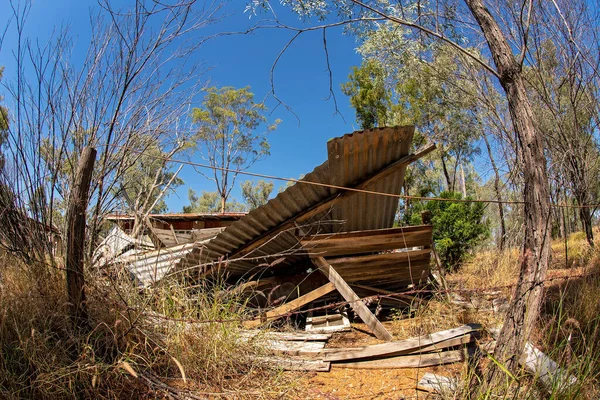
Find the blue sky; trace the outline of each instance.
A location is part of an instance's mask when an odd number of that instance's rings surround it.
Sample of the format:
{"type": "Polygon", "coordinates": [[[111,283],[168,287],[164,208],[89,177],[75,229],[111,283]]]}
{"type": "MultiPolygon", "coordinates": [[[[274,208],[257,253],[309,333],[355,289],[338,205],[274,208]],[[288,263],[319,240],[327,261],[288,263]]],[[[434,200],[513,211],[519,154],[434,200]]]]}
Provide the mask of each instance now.
{"type": "MultiPolygon", "coordinates": [[[[329,94],[329,75],[327,71],[321,31],[309,32],[301,35],[281,58],[275,72],[276,94],[291,108],[298,118],[280,105],[269,117],[270,121],[279,118],[283,121],[276,131],[270,135],[271,156],[255,164],[250,170],[258,173],[295,178],[310,171],[326,159],[326,143],[328,139],[354,131],[356,127],[354,111],[350,108],[348,98],[341,93],[340,86],[347,78],[351,66],[360,64],[361,59],[355,52],[356,44],[352,36],[343,35],[341,27],[327,31],[328,48],[333,78],[333,88],[336,93],[340,115],[335,115],[334,101],[326,100],[329,94]]],[[[270,69],[277,55],[292,36],[292,32],[281,30],[261,30],[252,34],[217,38],[205,44],[199,53],[199,60],[212,67],[204,77],[211,85],[241,87],[250,86],[257,99],[262,99],[270,90],[270,69]]],[[[84,50],[90,33],[89,10],[97,5],[94,0],[55,0],[34,2],[27,24],[26,35],[43,43],[54,28],[65,24],[70,26],[77,49],[84,50]]],[[[187,202],[187,189],[214,191],[215,185],[187,166],[180,175],[186,183],[167,199],[170,211],[179,212],[187,202]]],[[[244,12],[246,1],[231,1],[226,6],[227,18],[218,24],[209,28],[213,32],[243,30],[257,21],[244,12]]],[[[4,78],[7,82],[11,77],[11,68],[14,64],[11,53],[11,47],[14,42],[14,34],[9,31],[0,50],[0,64],[6,67],[4,78]]],[[[278,16],[297,26],[303,25],[295,16],[282,9],[278,16]]],[[[273,99],[268,99],[267,104],[271,110],[278,104],[273,99]]],[[[240,202],[239,189],[235,188],[233,195],[240,202]]],[[[275,195],[281,182],[275,182],[275,195]]],[[[3,27],[7,14],[0,18],[3,27]]],[[[247,179],[240,175],[238,182],[247,179]]]]}

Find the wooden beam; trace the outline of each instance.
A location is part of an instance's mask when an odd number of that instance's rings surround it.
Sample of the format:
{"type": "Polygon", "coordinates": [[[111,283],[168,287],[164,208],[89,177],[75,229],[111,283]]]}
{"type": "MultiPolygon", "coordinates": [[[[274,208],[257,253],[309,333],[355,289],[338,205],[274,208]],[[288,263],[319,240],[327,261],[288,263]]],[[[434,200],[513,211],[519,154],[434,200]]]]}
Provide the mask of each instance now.
{"type": "Polygon", "coordinates": [[[172,224],[169,224],[170,228],[170,230],[177,245],[180,244],[176,234],[175,232],[172,224]]]}
{"type": "Polygon", "coordinates": [[[273,365],[279,367],[284,370],[299,371],[306,371],[329,372],[330,368],[330,363],[319,360],[313,360],[295,359],[288,357],[282,357],[273,356],[269,357],[261,357],[260,360],[273,365]]]}
{"type": "Polygon", "coordinates": [[[371,230],[354,232],[331,234],[322,234],[303,237],[299,238],[304,249],[316,255],[327,257],[384,251],[404,248],[419,247],[429,248],[431,243],[433,227],[430,225],[424,226],[371,230]]]}
{"type": "Polygon", "coordinates": [[[451,329],[434,333],[429,335],[398,341],[387,343],[362,347],[353,349],[334,352],[334,349],[326,354],[325,360],[330,361],[337,361],[359,359],[381,356],[392,356],[412,351],[444,341],[456,337],[465,335],[480,329],[479,325],[465,325],[458,328],[451,329]]]}
{"type": "Polygon", "coordinates": [[[462,350],[454,350],[439,353],[435,353],[415,355],[409,355],[393,357],[383,359],[362,361],[343,363],[335,363],[331,365],[334,367],[356,369],[386,369],[409,368],[420,368],[458,362],[465,360],[465,352],[462,350]]]}
{"type": "MultiPolygon", "coordinates": [[[[355,194],[355,191],[347,191],[335,194],[323,200],[303,211],[293,216],[240,247],[227,258],[232,259],[243,257],[264,244],[274,235],[293,228],[296,223],[301,223],[305,222],[314,216],[330,208],[334,202],[346,198],[355,194]]],[[[436,147],[435,143],[422,148],[415,153],[401,158],[361,182],[358,182],[351,188],[359,190],[363,190],[372,184],[392,174],[398,169],[415,161],[432,152],[436,147]]]]}
{"type": "Polygon", "coordinates": [[[388,341],[393,340],[392,336],[375,316],[367,307],[333,267],[322,257],[315,257],[311,260],[330,281],[340,293],[367,326],[368,326],[378,339],[388,341]]]}
{"type": "MultiPolygon", "coordinates": [[[[445,340],[421,347],[412,348],[401,353],[394,353],[393,356],[408,355],[414,355],[434,352],[449,348],[470,344],[480,337],[479,332],[475,331],[464,335],[445,340]]],[[[328,348],[323,350],[324,355],[331,354],[338,354],[346,352],[356,351],[358,348],[328,348]]],[[[381,356],[374,356],[384,358],[389,356],[387,355],[383,355],[381,356]]]]}
{"type": "Polygon", "coordinates": [[[262,317],[250,321],[246,321],[242,324],[248,328],[256,327],[270,320],[275,320],[282,317],[284,315],[289,312],[297,309],[331,292],[336,289],[335,285],[330,282],[316,289],[280,306],[268,312],[262,317]]]}

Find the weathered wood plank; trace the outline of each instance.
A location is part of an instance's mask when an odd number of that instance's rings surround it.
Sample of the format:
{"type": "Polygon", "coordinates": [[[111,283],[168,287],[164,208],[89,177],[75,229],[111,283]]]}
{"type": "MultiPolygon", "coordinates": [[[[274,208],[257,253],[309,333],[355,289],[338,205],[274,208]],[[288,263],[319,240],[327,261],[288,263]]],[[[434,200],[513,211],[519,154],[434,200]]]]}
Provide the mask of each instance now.
{"type": "Polygon", "coordinates": [[[325,358],[326,361],[341,361],[346,360],[361,359],[379,356],[392,356],[416,350],[428,346],[456,337],[465,335],[480,329],[479,325],[471,324],[431,334],[409,339],[374,345],[355,348],[349,351],[346,348],[339,351],[326,351],[325,358]]]}
{"type": "Polygon", "coordinates": [[[410,261],[425,260],[423,259],[429,260],[431,253],[429,249],[423,250],[416,250],[401,252],[379,254],[347,257],[335,258],[327,258],[327,261],[337,269],[339,267],[359,267],[363,269],[376,269],[374,268],[386,269],[390,266],[397,265],[401,263],[410,265],[410,261]]]}
{"type": "Polygon", "coordinates": [[[389,265],[386,267],[376,267],[370,268],[359,265],[339,265],[335,266],[336,270],[348,283],[352,284],[360,282],[368,283],[373,285],[379,282],[385,283],[400,282],[407,282],[407,284],[417,284],[420,282],[425,282],[430,272],[429,266],[430,264],[429,260],[413,260],[409,263],[401,263],[389,265]]]}
{"type": "Polygon", "coordinates": [[[416,355],[408,355],[391,357],[382,359],[352,362],[331,363],[333,367],[357,369],[382,369],[417,368],[426,367],[458,362],[465,360],[465,352],[462,350],[455,350],[451,351],[416,355]]]}
{"type": "Polygon", "coordinates": [[[330,282],[318,288],[276,308],[268,312],[262,317],[250,321],[246,321],[242,324],[248,328],[255,327],[267,322],[280,318],[287,313],[297,309],[331,292],[336,289],[335,285],[331,282],[330,282]]]}
{"type": "MultiPolygon", "coordinates": [[[[393,354],[397,356],[404,355],[412,355],[428,353],[443,350],[448,348],[460,346],[472,343],[479,337],[479,332],[471,332],[471,333],[453,338],[429,345],[411,349],[398,353],[393,354]]],[[[323,350],[323,355],[333,354],[337,354],[356,350],[358,348],[327,348],[323,350]]],[[[362,360],[366,360],[370,358],[365,358],[362,360]]],[[[374,356],[378,358],[382,356],[374,356]]],[[[387,355],[383,355],[384,358],[387,355]]]]}
{"type": "Polygon", "coordinates": [[[438,393],[440,394],[448,392],[454,392],[458,387],[458,383],[457,379],[434,374],[427,371],[417,385],[417,389],[425,391],[432,393],[438,393]]]}
{"type": "Polygon", "coordinates": [[[283,354],[293,356],[311,356],[313,357],[321,355],[325,345],[325,342],[301,342],[293,341],[271,340],[260,340],[258,343],[264,348],[276,354],[283,354]]]}
{"type": "Polygon", "coordinates": [[[320,342],[318,341],[326,342],[331,338],[332,334],[318,333],[292,332],[274,332],[255,330],[249,330],[245,331],[241,331],[239,336],[249,339],[257,338],[259,339],[268,339],[284,341],[296,341],[300,342],[315,341],[320,342]]]}
{"type": "Polygon", "coordinates": [[[305,371],[328,372],[330,371],[330,363],[320,360],[309,360],[297,359],[285,357],[280,357],[272,356],[270,357],[261,357],[260,360],[270,364],[274,365],[283,369],[283,370],[298,371],[305,371]]]}
{"type": "Polygon", "coordinates": [[[303,248],[315,255],[327,257],[393,250],[402,248],[419,247],[429,247],[431,242],[432,234],[432,228],[429,224],[428,226],[418,226],[343,233],[331,234],[323,234],[308,236],[300,238],[303,248]]]}
{"type": "Polygon", "coordinates": [[[388,341],[392,340],[392,336],[375,316],[360,299],[334,268],[322,257],[315,257],[311,259],[319,269],[334,284],[336,288],[353,309],[367,326],[368,326],[378,339],[388,341]]]}

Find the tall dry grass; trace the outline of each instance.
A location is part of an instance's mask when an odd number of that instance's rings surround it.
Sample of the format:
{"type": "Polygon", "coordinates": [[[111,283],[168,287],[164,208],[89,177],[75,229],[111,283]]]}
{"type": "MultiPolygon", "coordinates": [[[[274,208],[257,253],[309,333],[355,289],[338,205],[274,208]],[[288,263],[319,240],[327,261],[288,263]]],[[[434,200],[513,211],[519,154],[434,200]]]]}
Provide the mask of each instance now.
{"type": "MultiPolygon", "coordinates": [[[[550,386],[543,384],[542,380],[522,369],[515,375],[506,373],[506,382],[488,389],[486,393],[475,395],[472,389],[481,372],[468,367],[463,371],[460,390],[443,396],[445,398],[464,398],[533,399],[547,398],[554,399],[600,399],[600,250],[597,244],[593,249],[589,246],[583,233],[579,232],[568,236],[566,252],[564,239],[552,242],[552,260],[545,288],[545,296],[541,314],[531,342],[556,362],[562,370],[563,382],[566,376],[575,378],[576,382],[570,385],[563,385],[557,378],[550,386]]],[[[468,300],[469,296],[481,296],[486,293],[509,298],[518,275],[519,249],[509,249],[502,253],[495,251],[483,251],[478,253],[458,271],[448,277],[451,287],[468,300]]],[[[445,298],[439,297],[434,320],[459,322],[464,319],[465,310],[456,309],[456,304],[448,303],[445,298]]],[[[503,315],[494,314],[492,319],[489,312],[475,308],[468,311],[469,319],[474,322],[480,321],[489,326],[502,321],[503,315]]],[[[488,358],[483,363],[495,362],[488,358]]]]}
{"type": "Polygon", "coordinates": [[[0,398],[14,399],[23,398],[58,399],[80,398],[101,399],[177,397],[177,393],[211,394],[218,397],[267,398],[284,395],[289,386],[286,376],[260,362],[262,350],[240,336],[240,321],[247,312],[243,301],[236,292],[220,284],[190,289],[174,281],[166,281],[152,290],[141,291],[125,277],[107,278],[89,271],[86,291],[91,326],[86,332],[74,333],[68,319],[63,270],[51,268],[41,280],[31,273],[32,269],[10,256],[4,255],[0,263],[0,398]]]}

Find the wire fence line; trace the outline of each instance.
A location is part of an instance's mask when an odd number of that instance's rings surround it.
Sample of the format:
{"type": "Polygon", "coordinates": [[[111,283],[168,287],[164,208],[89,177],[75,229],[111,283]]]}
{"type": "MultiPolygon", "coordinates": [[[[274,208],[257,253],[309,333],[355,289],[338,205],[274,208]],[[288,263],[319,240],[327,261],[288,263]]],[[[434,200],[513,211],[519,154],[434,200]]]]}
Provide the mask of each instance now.
{"type": "MultiPolygon", "coordinates": [[[[520,201],[485,199],[453,199],[440,197],[418,196],[396,194],[336,185],[319,182],[308,181],[299,179],[282,177],[273,175],[258,173],[221,167],[168,157],[164,157],[148,154],[135,150],[129,150],[142,156],[158,160],[196,167],[228,172],[249,176],[281,181],[295,183],[317,186],[333,189],[383,196],[407,200],[428,201],[438,201],[458,203],[478,203],[491,204],[514,205],[525,205],[525,201],[520,201]]],[[[551,208],[568,208],[572,209],[593,208],[600,208],[600,203],[596,204],[585,204],[581,205],[567,204],[551,204],[551,208]]],[[[111,145],[117,147],[123,146],[111,145]]]]}

